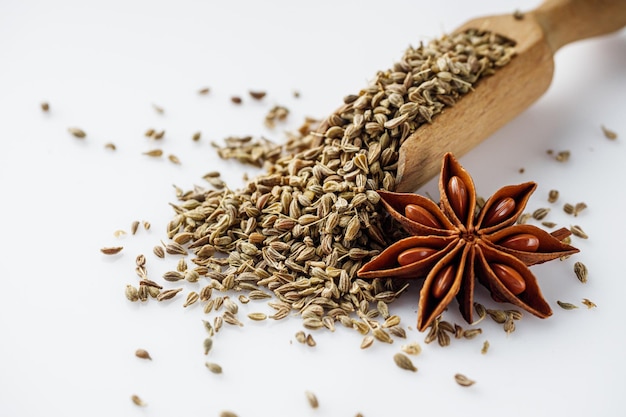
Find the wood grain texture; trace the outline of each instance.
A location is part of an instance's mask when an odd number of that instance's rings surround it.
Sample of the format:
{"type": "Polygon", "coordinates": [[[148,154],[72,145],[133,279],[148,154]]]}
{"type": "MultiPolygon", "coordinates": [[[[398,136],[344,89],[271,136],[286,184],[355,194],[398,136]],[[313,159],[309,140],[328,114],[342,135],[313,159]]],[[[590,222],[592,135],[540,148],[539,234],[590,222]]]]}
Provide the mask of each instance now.
{"type": "Polygon", "coordinates": [[[458,28],[457,33],[472,28],[493,31],[516,42],[516,57],[508,64],[491,75],[478,81],[471,92],[462,97],[453,107],[449,107],[435,117],[433,123],[420,126],[400,147],[396,192],[413,192],[438,173],[443,155],[447,152],[452,152],[458,157],[464,154],[521,113],[540,97],[548,88],[552,79],[554,66],[553,55],[561,47],[568,43],[613,32],[626,25],[626,0],[548,0],[533,11],[524,14],[522,19],[516,19],[513,14],[485,17],[472,20],[458,28]]]}

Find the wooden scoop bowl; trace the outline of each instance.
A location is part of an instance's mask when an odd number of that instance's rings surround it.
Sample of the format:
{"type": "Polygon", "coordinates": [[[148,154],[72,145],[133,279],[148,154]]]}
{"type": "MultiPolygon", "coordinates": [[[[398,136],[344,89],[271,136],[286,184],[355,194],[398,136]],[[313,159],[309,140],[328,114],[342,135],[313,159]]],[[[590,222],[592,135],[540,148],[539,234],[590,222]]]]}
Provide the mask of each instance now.
{"type": "Polygon", "coordinates": [[[412,192],[438,173],[443,155],[447,152],[452,152],[457,156],[464,154],[526,109],[546,91],[552,79],[554,66],[553,55],[561,47],[571,42],[613,32],[626,25],[626,0],[547,0],[535,10],[523,14],[523,18],[517,20],[512,14],[479,18],[468,22],[456,30],[461,32],[471,28],[491,31],[516,42],[516,56],[505,66],[497,70],[494,75],[483,78],[475,85],[474,90],[461,98],[453,107],[449,107],[434,118],[433,123],[420,126],[403,144],[399,151],[396,192],[412,192]]]}

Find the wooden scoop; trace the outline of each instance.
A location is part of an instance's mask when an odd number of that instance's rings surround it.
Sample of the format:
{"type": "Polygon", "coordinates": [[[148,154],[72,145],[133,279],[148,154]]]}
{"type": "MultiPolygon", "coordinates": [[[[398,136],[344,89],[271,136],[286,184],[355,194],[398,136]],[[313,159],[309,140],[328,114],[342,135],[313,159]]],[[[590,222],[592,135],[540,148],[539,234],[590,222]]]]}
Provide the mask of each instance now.
{"type": "Polygon", "coordinates": [[[626,25],[626,0],[547,0],[541,6],[517,19],[512,14],[479,18],[470,21],[458,28],[457,33],[472,28],[494,32],[516,42],[516,56],[506,65],[491,75],[480,80],[473,91],[460,98],[458,102],[435,117],[432,124],[423,124],[404,142],[399,151],[396,192],[412,192],[438,173],[443,154],[450,151],[459,156],[468,151],[526,109],[546,91],[552,79],[554,66],[553,55],[561,47],[571,42],[613,32],[626,25]]]}

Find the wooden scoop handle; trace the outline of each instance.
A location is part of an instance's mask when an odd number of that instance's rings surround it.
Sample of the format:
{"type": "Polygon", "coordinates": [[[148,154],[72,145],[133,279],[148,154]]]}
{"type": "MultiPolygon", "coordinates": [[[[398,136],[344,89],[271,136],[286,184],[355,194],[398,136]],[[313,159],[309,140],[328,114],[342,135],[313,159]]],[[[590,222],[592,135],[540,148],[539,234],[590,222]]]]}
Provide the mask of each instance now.
{"type": "Polygon", "coordinates": [[[531,13],[542,28],[547,42],[554,53],[563,46],[569,43],[584,39],[607,34],[619,30],[626,25],[626,0],[547,0],[531,13]]]}
{"type": "Polygon", "coordinates": [[[457,32],[473,29],[491,31],[514,41],[517,56],[493,74],[478,81],[473,91],[460,98],[454,106],[448,107],[434,118],[432,123],[422,125],[400,146],[396,179],[396,192],[413,192],[438,173],[443,154],[451,151],[458,157],[467,152],[525,110],[547,90],[552,80],[554,64],[553,55],[563,45],[578,40],[613,32],[626,25],[626,0],[547,0],[536,9],[517,19],[512,14],[486,17],[471,20],[459,28],[457,32]]]}

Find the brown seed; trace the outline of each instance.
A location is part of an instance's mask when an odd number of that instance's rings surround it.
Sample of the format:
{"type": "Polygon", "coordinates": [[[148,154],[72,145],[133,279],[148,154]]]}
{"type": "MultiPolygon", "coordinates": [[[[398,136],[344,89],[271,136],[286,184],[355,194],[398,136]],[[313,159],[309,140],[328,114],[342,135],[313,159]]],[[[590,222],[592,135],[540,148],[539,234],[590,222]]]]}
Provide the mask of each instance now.
{"type": "Polygon", "coordinates": [[[488,209],[490,210],[486,213],[482,223],[483,227],[487,227],[494,226],[500,223],[506,219],[515,211],[516,205],[515,201],[512,197],[507,197],[499,200],[488,209]]]}
{"type": "Polygon", "coordinates": [[[142,349],[137,349],[135,353],[135,355],[139,358],[143,359],[152,360],[152,359],[150,355],[146,350],[142,349]]]}
{"type": "Polygon", "coordinates": [[[530,252],[534,252],[538,249],[540,244],[539,239],[535,236],[531,234],[525,233],[521,233],[512,235],[498,242],[498,245],[506,247],[510,249],[530,252]]]}
{"type": "Polygon", "coordinates": [[[448,180],[447,191],[452,208],[457,217],[463,222],[466,221],[469,202],[469,196],[467,187],[458,176],[453,176],[448,180]]]}
{"type": "Polygon", "coordinates": [[[155,132],[152,136],[154,139],[159,140],[163,138],[165,133],[165,130],[162,130],[158,132],[155,132]]]}
{"type": "Polygon", "coordinates": [[[481,349],[481,354],[487,354],[488,350],[490,346],[489,342],[486,340],[485,340],[481,349]]]}
{"type": "Polygon", "coordinates": [[[257,321],[261,321],[266,320],[267,316],[266,314],[259,312],[252,312],[254,313],[250,313],[246,316],[252,320],[257,321]]]}
{"type": "Polygon", "coordinates": [[[301,331],[298,331],[295,335],[295,337],[298,342],[303,344],[306,343],[306,336],[305,332],[301,331]]]}
{"type": "Polygon", "coordinates": [[[316,346],[316,342],[311,334],[308,334],[306,338],[306,344],[311,347],[312,347],[316,346]]]}
{"type": "Polygon", "coordinates": [[[409,357],[402,353],[396,353],[393,358],[396,365],[402,369],[407,370],[414,372],[417,372],[417,368],[414,365],[409,357]]]}
{"type": "Polygon", "coordinates": [[[576,216],[582,211],[587,208],[587,204],[583,202],[580,202],[575,204],[573,212],[573,215],[576,216]]]}
{"type": "Polygon", "coordinates": [[[319,407],[319,403],[317,398],[314,393],[313,393],[309,391],[305,391],[305,394],[308,402],[311,407],[312,408],[316,409],[319,407]]]}
{"type": "Polygon", "coordinates": [[[195,132],[192,136],[192,140],[197,142],[198,141],[201,139],[201,132],[199,131],[197,132],[195,132]]]}
{"type": "Polygon", "coordinates": [[[371,335],[366,335],[363,339],[360,346],[361,349],[366,349],[370,347],[373,343],[374,341],[374,337],[371,335]]]}
{"type": "Polygon", "coordinates": [[[399,254],[397,258],[397,262],[402,266],[411,264],[422,260],[438,252],[436,249],[424,247],[416,247],[414,248],[408,249],[399,254]]]}
{"type": "Polygon", "coordinates": [[[468,329],[464,331],[463,332],[463,337],[467,339],[472,339],[478,335],[482,333],[482,329],[478,328],[474,328],[476,329],[468,329]]]}
{"type": "Polygon", "coordinates": [[[158,245],[153,247],[153,252],[156,256],[160,258],[164,258],[165,256],[164,248],[162,246],[158,245]]]}
{"type": "Polygon", "coordinates": [[[219,417],[239,417],[234,412],[228,411],[222,411],[219,417]]]}
{"type": "Polygon", "coordinates": [[[104,254],[109,255],[113,255],[118,253],[122,251],[123,249],[123,247],[119,246],[121,247],[107,247],[101,248],[101,252],[104,254]]]}
{"type": "Polygon", "coordinates": [[[131,224],[131,234],[134,235],[135,235],[138,229],[140,222],[138,221],[133,221],[131,224]]]}
{"type": "Polygon", "coordinates": [[[198,94],[202,95],[206,95],[209,94],[210,90],[210,88],[208,87],[204,87],[199,90],[198,89],[198,94]]]}
{"type": "Polygon", "coordinates": [[[235,104],[241,104],[243,100],[242,99],[241,97],[237,96],[232,96],[231,98],[231,102],[235,104]]]}
{"type": "Polygon", "coordinates": [[[179,292],[183,290],[182,288],[177,288],[179,289],[172,289],[166,290],[160,293],[157,297],[157,301],[163,301],[171,299],[176,296],[179,292]]]}
{"type": "Polygon", "coordinates": [[[557,161],[561,162],[565,162],[569,160],[570,156],[570,151],[561,151],[559,152],[558,152],[555,158],[557,161]]]}
{"type": "Polygon", "coordinates": [[[576,275],[580,282],[585,283],[587,282],[588,275],[588,271],[586,266],[581,262],[576,262],[574,265],[574,271],[576,275]]]}
{"type": "Polygon", "coordinates": [[[48,102],[43,102],[40,104],[42,111],[47,112],[49,111],[50,107],[48,102]]]}
{"type": "Polygon", "coordinates": [[[81,139],[86,137],[86,133],[82,130],[79,128],[73,127],[69,127],[71,128],[68,128],[69,133],[70,133],[77,138],[79,138],[81,139]]]}
{"type": "Polygon", "coordinates": [[[137,288],[129,284],[125,286],[125,295],[128,300],[132,302],[134,302],[138,300],[139,299],[138,290],[137,288]]]}
{"type": "Polygon", "coordinates": [[[249,91],[250,96],[254,99],[256,100],[260,100],[264,98],[266,96],[266,92],[264,91],[249,91]]]}
{"type": "Polygon", "coordinates": [[[180,165],[181,163],[180,159],[175,155],[171,154],[168,156],[169,161],[175,164],[180,165]]]}
{"type": "Polygon", "coordinates": [[[554,228],[557,224],[554,222],[544,221],[540,223],[542,224],[542,225],[548,228],[554,228]]]}
{"type": "Polygon", "coordinates": [[[521,294],[526,289],[526,284],[523,278],[519,273],[509,266],[495,263],[490,265],[492,270],[505,287],[515,295],[521,294]]]}
{"type": "Polygon", "coordinates": [[[116,150],[116,145],[113,143],[111,142],[109,142],[104,145],[105,149],[116,150]]]}
{"type": "Polygon", "coordinates": [[[147,405],[140,397],[136,395],[132,395],[131,398],[131,400],[135,405],[140,406],[145,406],[147,405]]]}
{"type": "Polygon", "coordinates": [[[602,124],[601,128],[605,137],[609,139],[613,140],[617,139],[618,135],[613,131],[608,129],[604,126],[602,124]]]}
{"type": "Polygon", "coordinates": [[[435,278],[431,289],[433,297],[440,299],[447,294],[453,283],[456,275],[456,268],[454,264],[450,264],[439,271],[435,278]]]}
{"type": "Polygon", "coordinates": [[[456,383],[464,387],[468,387],[475,384],[475,381],[471,380],[464,375],[459,373],[454,375],[456,383]]]}
{"type": "Polygon", "coordinates": [[[575,209],[573,205],[569,203],[565,203],[563,207],[564,212],[568,214],[573,214],[575,209]]]}
{"type": "Polygon", "coordinates": [[[405,216],[411,220],[429,227],[436,228],[442,228],[439,222],[434,215],[424,208],[420,206],[413,204],[408,204],[405,208],[405,216]]]}

